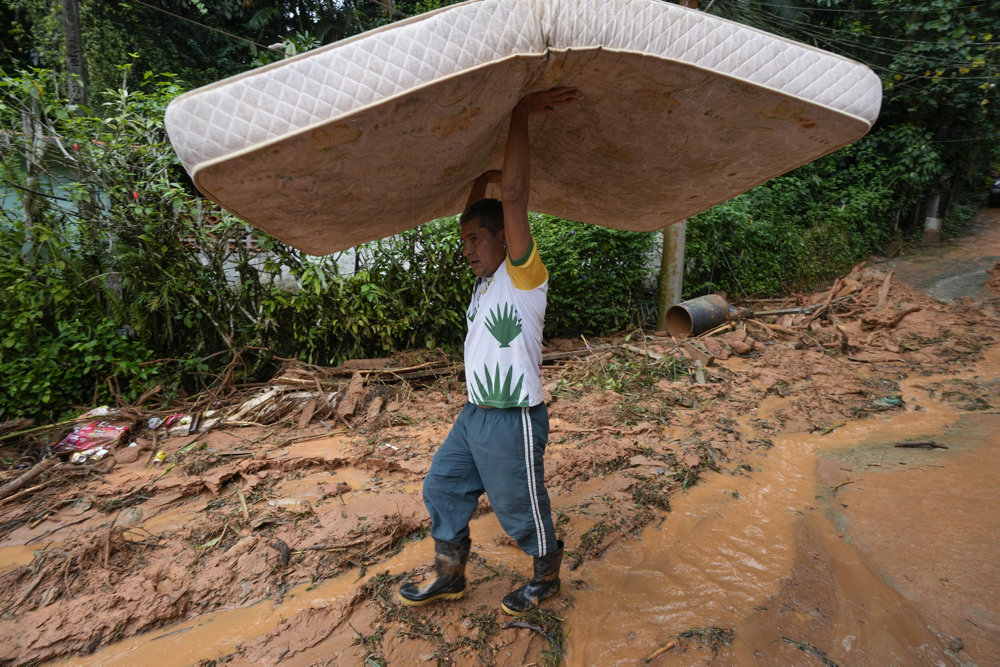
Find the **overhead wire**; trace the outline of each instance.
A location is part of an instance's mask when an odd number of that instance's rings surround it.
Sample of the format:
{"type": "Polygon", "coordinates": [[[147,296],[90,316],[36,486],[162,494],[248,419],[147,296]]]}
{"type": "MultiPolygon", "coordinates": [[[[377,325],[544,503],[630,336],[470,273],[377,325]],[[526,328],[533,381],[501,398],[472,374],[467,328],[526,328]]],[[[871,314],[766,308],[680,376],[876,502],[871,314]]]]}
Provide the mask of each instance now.
{"type": "MultiPolygon", "coordinates": [[[[270,46],[262,44],[248,38],[242,37],[172,12],[162,8],[151,5],[141,0],[130,0],[131,2],[191,24],[223,35],[230,38],[246,43],[251,44],[265,50],[275,50],[270,46]]],[[[412,18],[410,15],[396,8],[391,0],[373,0],[373,2],[386,10],[388,14],[397,16],[403,18],[412,18]]]]}
{"type": "MultiPolygon", "coordinates": [[[[856,14],[877,13],[913,13],[924,12],[938,14],[941,8],[928,6],[921,6],[919,7],[896,7],[876,9],[853,9],[813,7],[805,8],[811,11],[815,11],[833,13],[856,14]]],[[[953,10],[969,9],[971,10],[982,6],[983,2],[978,2],[964,5],[953,8],[953,10]]],[[[755,5],[763,7],[771,7],[779,9],[786,9],[789,5],[783,5],[770,3],[758,2],[755,5]]]]}
{"type": "Polygon", "coordinates": [[[250,39],[236,35],[180,15],[174,13],[159,7],[154,6],[140,0],[129,0],[132,2],[145,7],[149,9],[163,13],[175,18],[223,35],[256,46],[265,50],[270,50],[269,46],[258,43],[250,39]]]}
{"type": "MultiPolygon", "coordinates": [[[[860,35],[824,26],[819,26],[769,13],[749,13],[739,6],[733,15],[745,24],[772,32],[787,34],[791,32],[810,37],[819,44],[856,59],[863,59],[859,52],[890,58],[898,56],[899,52],[891,49],[881,48],[859,41],[860,35]]],[[[866,64],[873,69],[895,76],[902,76],[911,79],[940,79],[940,75],[916,73],[896,70],[866,58],[866,64]]],[[[970,66],[968,61],[957,61],[952,59],[932,58],[926,61],[926,69],[958,69],[970,66]]],[[[879,36],[878,41],[894,41],[942,46],[979,46],[970,42],[922,42],[879,36]]],[[[968,81],[981,81],[994,80],[995,76],[972,74],[963,74],[962,79],[968,81]]]]}
{"type": "MultiPolygon", "coordinates": [[[[844,31],[826,26],[816,25],[775,15],[771,15],[777,24],[817,38],[825,38],[828,42],[841,46],[848,46],[854,49],[860,49],[886,55],[894,55],[899,52],[893,50],[874,47],[857,40],[866,38],[870,40],[873,36],[844,31]]],[[[913,40],[884,36],[878,36],[878,42],[897,42],[909,45],[925,45],[946,48],[951,47],[978,46],[981,44],[969,40],[963,41],[940,41],[913,40]]],[[[966,64],[963,62],[941,60],[947,64],[966,64]]],[[[995,45],[990,42],[982,42],[983,45],[995,45]]]]}

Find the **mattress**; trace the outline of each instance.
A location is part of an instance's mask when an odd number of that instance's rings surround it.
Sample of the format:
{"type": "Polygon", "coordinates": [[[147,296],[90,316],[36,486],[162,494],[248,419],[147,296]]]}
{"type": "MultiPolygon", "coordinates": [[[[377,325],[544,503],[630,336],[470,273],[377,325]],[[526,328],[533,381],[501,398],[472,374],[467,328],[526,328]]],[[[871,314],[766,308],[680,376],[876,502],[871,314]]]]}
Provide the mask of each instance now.
{"type": "Polygon", "coordinates": [[[219,205],[291,246],[313,255],[328,254],[460,212],[473,180],[485,170],[501,168],[509,113],[524,93],[557,85],[579,88],[579,101],[554,112],[531,116],[532,171],[530,210],[618,229],[645,231],[659,230],[861,138],[876,120],[882,99],[878,76],[857,62],[758,30],[660,0],[471,0],[383,27],[180,95],[167,106],[165,122],[170,141],[199,190],[219,205]]]}

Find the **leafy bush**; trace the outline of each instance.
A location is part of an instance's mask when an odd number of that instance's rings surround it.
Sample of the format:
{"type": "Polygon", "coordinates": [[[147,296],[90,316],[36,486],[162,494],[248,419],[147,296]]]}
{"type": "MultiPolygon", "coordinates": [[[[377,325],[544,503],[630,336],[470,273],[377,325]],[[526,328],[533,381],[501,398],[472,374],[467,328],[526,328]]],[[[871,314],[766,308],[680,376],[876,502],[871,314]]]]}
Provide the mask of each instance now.
{"type": "Polygon", "coordinates": [[[549,272],[550,280],[545,330],[547,336],[572,336],[584,333],[616,331],[638,323],[639,317],[637,304],[650,273],[650,262],[655,240],[653,234],[622,231],[575,222],[540,214],[532,214],[532,231],[549,272]]]}
{"type": "Polygon", "coordinates": [[[14,184],[0,218],[0,376],[0,420],[25,415],[46,419],[62,417],[75,406],[117,400],[130,401],[157,382],[170,393],[197,390],[223,373],[237,372],[235,379],[264,380],[276,369],[276,357],[292,357],[332,365],[348,357],[385,354],[404,347],[458,347],[464,335],[463,312],[472,281],[460,252],[456,221],[435,221],[395,238],[359,247],[357,263],[344,270],[342,257],[310,258],[248,227],[242,221],[209,207],[174,179],[180,171],[162,127],[163,108],[178,91],[168,78],[144,77],[137,89],[107,92],[103,117],[88,116],[58,100],[53,76],[39,71],[14,76],[0,75],[0,122],[4,128],[29,128],[29,132],[2,132],[0,139],[5,144],[0,166],[4,182],[14,184]]]}
{"type": "MultiPolygon", "coordinates": [[[[751,190],[690,219],[687,227],[685,293],[687,298],[722,290],[734,298],[760,296],[815,287],[819,282],[843,273],[858,261],[879,250],[892,238],[900,196],[891,187],[899,184],[895,170],[879,170],[869,162],[853,163],[868,147],[855,145],[751,190]]],[[[908,183],[907,196],[914,197],[908,183]]]]}

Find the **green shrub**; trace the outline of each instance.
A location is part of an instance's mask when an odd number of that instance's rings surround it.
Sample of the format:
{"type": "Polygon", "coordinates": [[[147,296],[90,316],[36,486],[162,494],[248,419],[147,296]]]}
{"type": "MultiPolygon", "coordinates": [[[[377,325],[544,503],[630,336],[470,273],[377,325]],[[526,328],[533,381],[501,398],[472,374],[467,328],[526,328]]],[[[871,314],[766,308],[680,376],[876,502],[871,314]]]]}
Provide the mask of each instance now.
{"type": "Polygon", "coordinates": [[[629,232],[574,222],[545,215],[531,214],[532,231],[550,276],[545,332],[545,336],[573,336],[585,333],[618,331],[639,323],[638,301],[649,278],[655,236],[648,233],[629,232]]]}
{"type": "Polygon", "coordinates": [[[824,159],[772,180],[690,219],[687,226],[685,297],[690,298],[714,291],[724,291],[732,298],[769,296],[789,291],[813,288],[822,281],[845,272],[854,264],[885,246],[892,236],[898,200],[885,180],[870,172],[867,178],[859,178],[858,172],[866,172],[869,167],[844,168],[845,157],[836,153],[824,159]]]}

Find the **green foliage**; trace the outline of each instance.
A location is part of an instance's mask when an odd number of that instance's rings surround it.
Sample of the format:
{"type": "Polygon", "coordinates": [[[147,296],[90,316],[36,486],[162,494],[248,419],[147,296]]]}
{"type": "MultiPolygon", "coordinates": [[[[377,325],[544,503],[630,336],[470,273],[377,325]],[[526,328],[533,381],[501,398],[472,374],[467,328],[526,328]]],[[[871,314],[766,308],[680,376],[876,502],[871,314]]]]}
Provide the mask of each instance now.
{"type": "MultiPolygon", "coordinates": [[[[825,158],[761,185],[688,220],[686,250],[685,296],[689,298],[720,290],[734,298],[776,294],[796,289],[808,289],[849,269],[853,264],[884,247],[892,238],[897,220],[900,183],[918,180],[909,165],[880,165],[875,146],[886,139],[876,134],[825,158]]],[[[925,185],[934,172],[929,166],[922,171],[925,185]]],[[[911,200],[916,197],[915,187],[909,194],[911,200]]]]}
{"type": "Polygon", "coordinates": [[[545,215],[531,214],[532,230],[550,277],[545,329],[546,336],[574,336],[584,333],[614,331],[627,328],[639,321],[638,302],[648,287],[651,265],[657,265],[653,255],[655,237],[651,234],[622,231],[574,222],[545,215]]]}
{"type": "Polygon", "coordinates": [[[345,358],[386,354],[401,348],[461,346],[471,276],[460,253],[457,223],[454,219],[435,221],[396,237],[358,247],[356,261],[345,268],[345,257],[309,258],[194,198],[174,179],[180,169],[165,137],[161,120],[166,102],[178,92],[170,78],[144,77],[135,91],[124,88],[104,94],[103,118],[82,115],[59,100],[57,78],[42,70],[13,77],[0,72],[0,124],[29,132],[4,132],[0,174],[7,186],[0,224],[0,355],[0,419],[23,415],[57,419],[74,406],[134,398],[158,381],[170,392],[196,390],[233,363],[243,379],[265,379],[275,370],[275,355],[334,365],[345,358]]]}
{"type": "Polygon", "coordinates": [[[879,120],[865,151],[842,150],[834,155],[857,155],[859,159],[846,165],[860,179],[875,178],[897,212],[892,228],[905,237],[920,234],[928,200],[940,195],[943,216],[947,218],[949,209],[960,206],[970,188],[981,194],[981,179],[988,169],[989,157],[1000,143],[1000,105],[997,96],[1000,79],[999,3],[968,3],[961,0],[939,0],[901,5],[893,0],[871,0],[860,4],[851,0],[793,0],[779,4],[740,0],[719,0],[712,4],[714,13],[840,54],[868,65],[881,78],[884,92],[879,120]]]}

